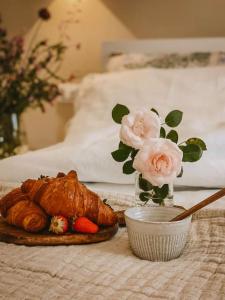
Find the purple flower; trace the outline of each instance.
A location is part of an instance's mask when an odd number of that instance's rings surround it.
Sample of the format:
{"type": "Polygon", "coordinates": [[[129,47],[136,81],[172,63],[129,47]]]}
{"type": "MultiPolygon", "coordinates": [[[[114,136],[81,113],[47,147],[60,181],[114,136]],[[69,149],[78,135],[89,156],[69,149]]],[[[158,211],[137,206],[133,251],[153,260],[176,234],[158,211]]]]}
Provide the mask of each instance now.
{"type": "Polygon", "coordinates": [[[51,16],[49,10],[46,8],[42,8],[38,11],[38,15],[42,20],[47,21],[49,19],[50,19],[51,16]]]}

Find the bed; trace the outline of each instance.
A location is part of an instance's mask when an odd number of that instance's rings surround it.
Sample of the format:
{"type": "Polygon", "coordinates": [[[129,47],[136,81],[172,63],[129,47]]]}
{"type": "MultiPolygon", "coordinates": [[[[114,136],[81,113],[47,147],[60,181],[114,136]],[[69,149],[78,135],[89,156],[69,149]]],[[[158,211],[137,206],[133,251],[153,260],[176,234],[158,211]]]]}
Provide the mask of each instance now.
{"type": "MultiPolygon", "coordinates": [[[[132,108],[142,105],[147,105],[158,109],[161,115],[165,115],[170,109],[178,108],[184,111],[185,118],[180,133],[180,137],[201,135],[207,143],[208,150],[199,164],[185,164],[184,169],[184,176],[175,182],[175,203],[188,208],[225,185],[225,65],[223,65],[223,51],[225,51],[225,38],[209,39],[157,40],[111,42],[105,43],[103,49],[103,64],[108,73],[88,75],[81,83],[74,100],[75,114],[71,121],[64,142],[48,148],[31,152],[0,161],[0,191],[3,195],[26,178],[37,177],[41,174],[53,176],[59,171],[77,170],[80,179],[103,198],[107,198],[116,209],[122,209],[134,205],[134,177],[123,175],[119,164],[112,161],[110,154],[119,142],[118,127],[111,121],[111,109],[118,102],[128,105],[132,108]],[[203,53],[196,65],[195,56],[188,60],[190,52],[203,53]],[[169,68],[165,68],[165,62],[171,66],[171,59],[176,51],[176,62],[169,68]],[[164,67],[158,68],[153,65],[161,59],[164,67]]],[[[111,240],[100,244],[85,246],[53,247],[43,247],[31,248],[0,243],[0,294],[3,299],[88,299],[97,299],[225,299],[225,197],[195,215],[188,243],[184,253],[179,259],[165,263],[159,262],[153,263],[139,259],[132,255],[127,238],[126,229],[120,229],[119,233],[111,240]]]]}

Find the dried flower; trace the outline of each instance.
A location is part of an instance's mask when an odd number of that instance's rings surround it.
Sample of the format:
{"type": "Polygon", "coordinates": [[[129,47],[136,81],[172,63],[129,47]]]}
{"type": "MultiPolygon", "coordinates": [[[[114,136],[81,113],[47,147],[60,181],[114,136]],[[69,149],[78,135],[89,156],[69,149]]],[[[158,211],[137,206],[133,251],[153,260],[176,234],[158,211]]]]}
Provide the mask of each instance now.
{"type": "Polygon", "coordinates": [[[12,43],[16,44],[18,47],[23,47],[24,41],[23,37],[20,36],[16,36],[12,38],[12,43]]]}
{"type": "MultiPolygon", "coordinates": [[[[0,27],[0,108],[0,158],[8,157],[10,155],[15,154],[15,150],[21,141],[15,140],[11,133],[4,129],[3,118],[15,113],[19,117],[25,109],[30,106],[38,107],[43,111],[45,110],[44,105],[45,102],[52,103],[55,98],[60,94],[60,92],[56,83],[63,80],[57,74],[65,50],[65,46],[61,43],[51,44],[46,40],[42,40],[38,42],[32,42],[25,54],[24,47],[24,40],[20,35],[12,38],[8,37],[5,29],[0,27]]],[[[50,19],[50,15],[47,9],[40,9],[39,16],[44,20],[50,19]]]]}
{"type": "Polygon", "coordinates": [[[51,103],[59,94],[59,90],[55,82],[62,80],[56,73],[56,71],[65,51],[65,47],[60,43],[49,45],[45,39],[33,45],[29,52],[25,56],[24,49],[24,41],[22,37],[18,36],[12,38],[8,38],[7,33],[0,28],[0,86],[3,87],[0,91],[0,117],[5,114],[10,114],[15,113],[19,115],[30,105],[40,107],[43,111],[43,103],[47,102],[51,103]],[[1,37],[1,32],[7,34],[3,37],[1,37]]]}
{"type": "Polygon", "coordinates": [[[0,28],[0,38],[7,36],[6,35],[6,30],[4,28],[0,28]]]}
{"type": "Polygon", "coordinates": [[[42,20],[47,21],[49,19],[50,19],[51,16],[49,10],[46,8],[42,8],[38,11],[38,15],[42,20]]]}

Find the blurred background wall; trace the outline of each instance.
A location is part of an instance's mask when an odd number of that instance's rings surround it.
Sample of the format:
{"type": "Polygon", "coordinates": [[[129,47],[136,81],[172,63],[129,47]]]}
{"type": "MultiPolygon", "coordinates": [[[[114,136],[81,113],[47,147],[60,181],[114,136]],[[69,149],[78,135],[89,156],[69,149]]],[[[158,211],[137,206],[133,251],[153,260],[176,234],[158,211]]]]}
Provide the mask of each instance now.
{"type": "MultiPolygon", "coordinates": [[[[38,27],[37,10],[47,6],[51,13],[51,19],[43,24],[40,29],[37,38],[47,38],[53,42],[63,40],[68,49],[59,74],[66,78],[73,74],[77,79],[90,72],[102,72],[101,57],[101,43],[107,40],[155,38],[190,37],[206,37],[225,36],[225,20],[224,16],[225,6],[225,0],[0,0],[0,11],[3,22],[11,35],[23,34],[28,44],[38,27]]],[[[43,114],[29,110],[24,117],[24,121],[29,140],[30,148],[34,149],[52,144],[63,139],[63,125],[66,118],[70,115],[71,111],[68,107],[64,109],[56,105],[54,108],[46,106],[47,112],[43,114]]]]}
{"type": "Polygon", "coordinates": [[[82,76],[89,72],[101,71],[101,45],[103,41],[109,40],[142,38],[202,37],[225,36],[225,20],[224,16],[225,8],[225,0],[0,0],[0,10],[2,17],[4,23],[12,35],[23,33],[28,39],[36,28],[38,9],[42,7],[48,7],[53,17],[41,27],[39,35],[40,38],[46,37],[52,41],[57,41],[64,37],[64,41],[69,46],[61,71],[63,75],[67,76],[71,73],[82,76]]]}

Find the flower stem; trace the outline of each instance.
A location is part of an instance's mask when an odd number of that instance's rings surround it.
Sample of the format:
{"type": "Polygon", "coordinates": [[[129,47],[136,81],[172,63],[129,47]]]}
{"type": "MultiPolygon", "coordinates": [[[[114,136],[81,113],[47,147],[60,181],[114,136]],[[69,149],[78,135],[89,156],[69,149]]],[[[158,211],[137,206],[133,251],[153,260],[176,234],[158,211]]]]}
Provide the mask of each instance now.
{"type": "Polygon", "coordinates": [[[38,22],[35,27],[37,27],[34,30],[34,32],[28,45],[26,53],[25,58],[28,58],[30,53],[35,40],[36,40],[38,34],[40,30],[42,24],[43,23],[38,20],[38,22]]]}

